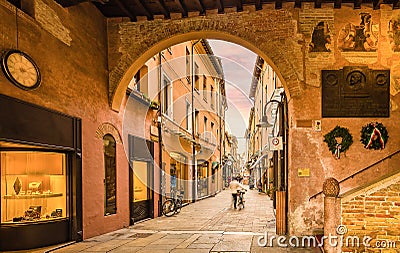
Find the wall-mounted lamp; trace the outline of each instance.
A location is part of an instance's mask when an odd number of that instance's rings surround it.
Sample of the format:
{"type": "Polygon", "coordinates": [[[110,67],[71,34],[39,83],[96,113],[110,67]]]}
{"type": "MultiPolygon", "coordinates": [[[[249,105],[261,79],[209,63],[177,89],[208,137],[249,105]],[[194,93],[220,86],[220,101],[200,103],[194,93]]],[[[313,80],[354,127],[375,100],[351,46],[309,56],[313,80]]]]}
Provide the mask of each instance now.
{"type": "MultiPolygon", "coordinates": [[[[271,103],[278,103],[278,107],[282,102],[281,101],[272,99],[273,100],[269,100],[264,106],[264,115],[262,115],[262,117],[261,121],[257,124],[255,125],[258,127],[264,127],[266,128],[274,126],[274,125],[269,123],[267,115],[265,115],[267,105],[271,103]]],[[[281,92],[281,97],[283,97],[283,95],[281,92]]]]}

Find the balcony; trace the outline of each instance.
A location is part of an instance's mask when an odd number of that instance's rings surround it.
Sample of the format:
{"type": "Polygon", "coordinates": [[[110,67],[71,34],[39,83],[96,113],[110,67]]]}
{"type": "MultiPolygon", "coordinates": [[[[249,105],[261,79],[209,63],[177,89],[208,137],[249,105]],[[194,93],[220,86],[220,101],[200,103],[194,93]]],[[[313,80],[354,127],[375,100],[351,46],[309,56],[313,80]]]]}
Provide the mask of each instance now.
{"type": "Polygon", "coordinates": [[[162,127],[163,131],[179,137],[191,142],[194,142],[194,140],[190,132],[186,129],[181,126],[172,119],[167,115],[163,114],[162,117],[162,127]]]}

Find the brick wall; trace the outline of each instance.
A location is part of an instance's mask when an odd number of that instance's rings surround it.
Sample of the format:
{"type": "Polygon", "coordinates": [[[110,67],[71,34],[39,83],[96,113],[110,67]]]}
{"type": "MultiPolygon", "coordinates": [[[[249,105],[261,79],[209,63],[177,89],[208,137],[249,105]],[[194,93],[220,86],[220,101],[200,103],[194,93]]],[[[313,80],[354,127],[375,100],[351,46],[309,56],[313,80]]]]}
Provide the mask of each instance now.
{"type": "Polygon", "coordinates": [[[356,247],[351,243],[344,245],[343,252],[349,251],[354,252],[357,250],[362,252],[368,250],[367,252],[399,252],[400,248],[400,175],[398,175],[387,183],[368,190],[346,200],[342,201],[342,225],[346,225],[348,232],[343,236],[357,236],[362,241],[363,236],[369,236],[373,239],[370,243],[371,247],[364,248],[360,243],[360,247],[356,247]],[[396,248],[385,246],[394,243],[396,244],[396,248]],[[380,245],[376,245],[377,241],[380,245]]]}
{"type": "MultiPolygon", "coordinates": [[[[400,136],[396,122],[400,117],[398,106],[400,102],[398,79],[400,81],[400,57],[392,51],[389,44],[388,22],[400,12],[387,5],[382,5],[380,10],[374,10],[369,6],[363,6],[359,9],[354,9],[352,5],[345,4],[339,9],[334,9],[332,4],[322,4],[321,9],[315,9],[312,3],[303,3],[301,8],[293,8],[293,3],[284,3],[282,10],[275,10],[273,5],[264,4],[262,10],[247,9],[240,13],[230,12],[222,15],[208,12],[206,16],[195,16],[183,19],[174,16],[169,20],[158,19],[151,21],[130,22],[124,19],[113,19],[108,21],[108,55],[110,103],[115,110],[119,108],[118,93],[122,92],[127,80],[141,67],[146,60],[166,47],[192,39],[204,38],[225,40],[239,44],[257,53],[273,67],[284,85],[289,101],[289,186],[289,234],[311,234],[314,229],[322,227],[323,220],[322,199],[318,198],[308,201],[310,196],[322,190],[322,184],[325,178],[332,176],[340,180],[367,166],[397,150],[400,136]],[[321,118],[321,69],[340,69],[344,66],[360,66],[376,69],[391,69],[391,117],[378,119],[388,128],[391,143],[381,152],[365,150],[359,140],[359,134],[362,126],[377,119],[361,118],[321,118]],[[350,23],[356,25],[360,23],[360,13],[371,13],[373,24],[379,26],[379,50],[375,52],[342,52],[338,47],[338,36],[344,27],[350,23]],[[337,125],[348,128],[354,139],[354,143],[340,161],[333,158],[322,138],[337,125]],[[310,52],[313,29],[320,22],[327,23],[331,38],[330,52],[310,52]],[[322,132],[315,131],[310,127],[296,127],[296,122],[303,120],[322,120],[322,132]],[[297,168],[310,168],[310,177],[298,177],[297,168]]],[[[368,182],[368,177],[354,179],[350,188],[368,182]]]]}

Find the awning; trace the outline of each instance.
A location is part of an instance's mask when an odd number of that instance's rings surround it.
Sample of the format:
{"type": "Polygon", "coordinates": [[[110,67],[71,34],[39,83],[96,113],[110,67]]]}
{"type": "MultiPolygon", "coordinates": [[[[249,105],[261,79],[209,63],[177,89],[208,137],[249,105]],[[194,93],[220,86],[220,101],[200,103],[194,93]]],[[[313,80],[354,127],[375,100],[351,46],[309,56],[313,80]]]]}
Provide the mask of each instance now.
{"type": "Polygon", "coordinates": [[[213,161],[212,164],[212,169],[217,169],[219,165],[219,162],[213,161]]]}

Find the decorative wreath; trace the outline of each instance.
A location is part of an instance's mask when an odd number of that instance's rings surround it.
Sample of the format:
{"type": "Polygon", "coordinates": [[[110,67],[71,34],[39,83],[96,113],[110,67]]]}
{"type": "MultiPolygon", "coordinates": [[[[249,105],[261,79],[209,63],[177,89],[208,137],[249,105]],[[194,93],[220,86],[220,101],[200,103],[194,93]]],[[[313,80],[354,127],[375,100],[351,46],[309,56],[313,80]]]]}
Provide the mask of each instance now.
{"type": "Polygon", "coordinates": [[[333,153],[338,160],[340,157],[340,153],[342,152],[346,152],[349,148],[350,146],[353,142],[353,138],[348,129],[338,126],[337,125],[334,129],[324,136],[324,140],[328,145],[329,150],[333,153]],[[343,142],[339,143],[337,142],[336,137],[341,137],[343,142]]]}
{"type": "Polygon", "coordinates": [[[362,127],[361,134],[361,141],[364,145],[364,148],[369,149],[373,149],[377,150],[380,149],[384,149],[388,139],[389,138],[387,129],[384,127],[382,123],[376,122],[372,122],[362,127]]]}

